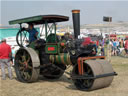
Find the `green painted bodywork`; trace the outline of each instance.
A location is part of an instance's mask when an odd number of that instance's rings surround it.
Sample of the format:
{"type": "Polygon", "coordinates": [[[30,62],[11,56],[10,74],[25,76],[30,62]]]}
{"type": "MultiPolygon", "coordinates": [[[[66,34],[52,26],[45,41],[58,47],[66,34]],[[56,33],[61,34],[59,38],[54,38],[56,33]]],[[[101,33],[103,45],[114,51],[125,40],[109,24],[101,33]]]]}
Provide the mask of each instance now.
{"type": "Polygon", "coordinates": [[[38,55],[40,53],[38,52],[40,51],[36,50],[35,45],[36,42],[31,42],[29,46],[31,48],[35,50],[38,55]]]}
{"type": "Polygon", "coordinates": [[[31,42],[29,45],[29,47],[33,48],[34,50],[35,48],[35,42],[31,42]]]}
{"type": "Polygon", "coordinates": [[[58,43],[57,38],[55,34],[49,34],[51,35],[47,36],[46,42],[49,43],[57,43],[57,41],[58,43]]]}

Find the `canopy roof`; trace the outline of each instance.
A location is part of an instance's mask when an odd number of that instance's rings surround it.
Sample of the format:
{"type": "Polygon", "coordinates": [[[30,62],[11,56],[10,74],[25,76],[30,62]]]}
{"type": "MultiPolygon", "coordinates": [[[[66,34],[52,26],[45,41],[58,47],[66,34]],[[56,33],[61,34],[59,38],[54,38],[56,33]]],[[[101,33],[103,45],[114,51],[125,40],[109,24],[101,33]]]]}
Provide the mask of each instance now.
{"type": "Polygon", "coordinates": [[[68,16],[56,15],[37,15],[39,16],[34,16],[21,19],[13,20],[9,21],[9,23],[10,25],[15,24],[27,23],[31,23],[35,25],[41,24],[45,24],[45,22],[50,23],[59,22],[68,21],[69,19],[69,17],[68,16]]]}

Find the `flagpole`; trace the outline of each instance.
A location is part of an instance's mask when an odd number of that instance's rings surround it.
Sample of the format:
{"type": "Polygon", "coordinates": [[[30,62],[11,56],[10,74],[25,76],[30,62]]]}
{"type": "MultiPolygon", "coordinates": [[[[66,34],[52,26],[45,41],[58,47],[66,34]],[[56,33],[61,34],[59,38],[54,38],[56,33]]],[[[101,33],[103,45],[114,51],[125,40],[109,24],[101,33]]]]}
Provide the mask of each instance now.
{"type": "Polygon", "coordinates": [[[109,41],[109,42],[107,46],[107,58],[110,63],[111,54],[110,41],[110,28],[112,20],[112,17],[103,17],[103,21],[108,22],[108,29],[109,39],[108,37],[109,41]]]}

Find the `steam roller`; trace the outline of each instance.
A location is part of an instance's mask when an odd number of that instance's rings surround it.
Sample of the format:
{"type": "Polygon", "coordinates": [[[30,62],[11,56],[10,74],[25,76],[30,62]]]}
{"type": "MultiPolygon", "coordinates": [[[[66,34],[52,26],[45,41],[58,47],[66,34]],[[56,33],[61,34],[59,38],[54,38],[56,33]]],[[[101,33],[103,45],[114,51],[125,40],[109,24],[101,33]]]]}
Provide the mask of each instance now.
{"type": "Polygon", "coordinates": [[[107,61],[105,60],[105,56],[97,56],[96,53],[96,48],[95,44],[93,44],[89,37],[85,38],[86,39],[78,38],[80,34],[80,10],[72,10],[73,24],[74,32],[74,37],[70,38],[70,34],[66,34],[60,38],[58,36],[56,33],[56,23],[69,20],[69,16],[55,15],[41,15],[30,17],[15,20],[9,21],[9,24],[20,24],[20,29],[16,37],[17,44],[21,47],[17,51],[15,57],[15,70],[17,78],[20,82],[30,83],[35,82],[39,80],[39,76],[41,76],[48,79],[59,79],[64,73],[67,68],[68,65],[70,65],[74,68],[70,74],[72,80],[74,85],[77,89],[87,91],[95,90],[109,86],[112,82],[115,75],[118,75],[114,71],[111,64],[107,61]],[[26,29],[22,27],[22,23],[24,23],[36,25],[42,24],[42,30],[43,30],[40,34],[40,36],[42,32],[45,32],[45,39],[39,38],[33,42],[29,42],[29,43],[25,48],[24,45],[25,41],[29,41],[29,34],[26,29]]]}

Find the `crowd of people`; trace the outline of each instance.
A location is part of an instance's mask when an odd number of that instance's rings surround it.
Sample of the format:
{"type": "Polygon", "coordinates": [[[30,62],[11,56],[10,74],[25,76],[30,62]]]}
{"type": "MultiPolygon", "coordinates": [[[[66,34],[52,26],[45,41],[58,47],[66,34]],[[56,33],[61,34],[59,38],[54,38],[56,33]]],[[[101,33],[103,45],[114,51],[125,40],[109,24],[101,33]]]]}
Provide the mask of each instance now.
{"type": "Polygon", "coordinates": [[[88,45],[87,43],[90,42],[88,43],[94,44],[96,48],[96,52],[97,54],[95,55],[99,56],[103,56],[107,55],[107,51],[109,51],[111,55],[112,56],[116,56],[120,55],[122,50],[124,49],[126,54],[128,54],[128,38],[122,39],[120,37],[118,38],[110,38],[110,41],[109,38],[103,38],[99,39],[95,38],[96,39],[92,41],[91,39],[93,38],[89,37],[85,37],[83,38],[84,42],[83,40],[83,46],[88,45]]]}
{"type": "Polygon", "coordinates": [[[124,48],[127,55],[128,53],[128,38],[123,39],[119,38],[111,38],[109,43],[109,39],[107,38],[104,39],[96,41],[97,42],[99,43],[95,43],[97,46],[97,55],[99,55],[104,56],[105,54],[105,47],[106,49],[106,50],[110,50],[112,56],[118,56],[124,48]],[[108,47],[109,45],[109,49],[108,47]]]}
{"type": "Polygon", "coordinates": [[[122,50],[120,50],[124,48],[126,53],[128,53],[127,50],[128,52],[128,38],[125,38],[125,40],[120,38],[116,39],[112,39],[110,40],[111,52],[112,56],[116,56],[120,54],[122,50]]]}

